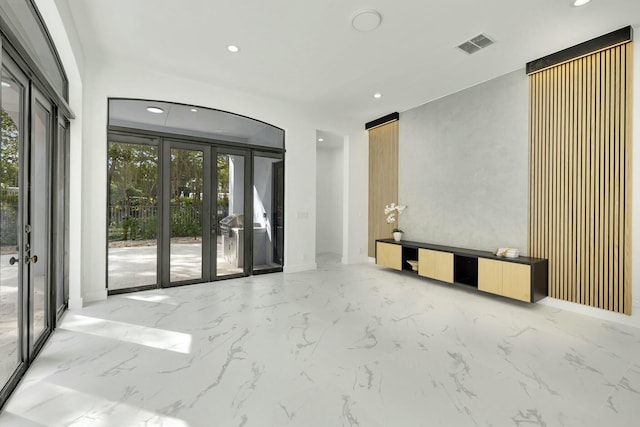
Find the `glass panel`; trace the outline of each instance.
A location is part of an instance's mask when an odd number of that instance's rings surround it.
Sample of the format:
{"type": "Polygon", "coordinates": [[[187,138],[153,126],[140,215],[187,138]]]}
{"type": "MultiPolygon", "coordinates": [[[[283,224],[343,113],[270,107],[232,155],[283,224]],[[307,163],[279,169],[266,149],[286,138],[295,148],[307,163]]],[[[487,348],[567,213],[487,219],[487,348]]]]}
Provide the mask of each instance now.
{"type": "Polygon", "coordinates": [[[67,100],[66,79],[62,72],[53,47],[46,32],[44,25],[37,16],[26,0],[0,1],[0,12],[14,34],[19,40],[30,56],[40,66],[42,71],[56,90],[67,100]]]}
{"type": "Polygon", "coordinates": [[[19,300],[19,270],[21,263],[10,263],[19,258],[18,247],[18,238],[21,227],[19,203],[20,141],[23,133],[21,117],[24,110],[23,101],[23,88],[2,68],[1,81],[2,96],[0,98],[1,103],[0,166],[0,389],[4,385],[20,363],[18,314],[19,300]]]}
{"type": "Polygon", "coordinates": [[[158,241],[157,236],[158,201],[158,150],[157,146],[116,142],[110,141],[109,146],[108,171],[109,199],[108,208],[108,289],[112,290],[157,284],[158,241]]]}
{"type": "Polygon", "coordinates": [[[55,273],[54,277],[56,289],[56,308],[57,312],[65,306],[67,300],[64,285],[64,264],[65,236],[64,232],[65,208],[65,157],[66,135],[66,128],[62,123],[58,123],[58,131],[55,157],[55,187],[53,190],[55,195],[54,202],[54,227],[52,235],[55,250],[54,254],[55,258],[52,268],[55,273]]]}
{"type": "Polygon", "coordinates": [[[251,145],[281,149],[284,149],[284,130],[263,122],[228,112],[166,102],[123,99],[109,100],[109,125],[189,136],[193,136],[251,145]],[[161,114],[151,114],[146,110],[150,105],[164,110],[161,114]]]}
{"type": "Polygon", "coordinates": [[[280,159],[255,156],[254,161],[254,181],[253,190],[254,210],[253,219],[254,223],[253,244],[253,271],[283,267],[284,219],[284,194],[283,190],[284,180],[284,162],[280,159]]]}
{"type": "Polygon", "coordinates": [[[32,307],[31,315],[30,342],[34,343],[41,334],[46,330],[48,323],[48,305],[47,301],[48,279],[47,267],[49,263],[48,234],[48,168],[49,149],[52,133],[50,111],[36,101],[33,107],[33,129],[31,149],[30,208],[30,251],[25,247],[25,255],[32,257],[30,264],[31,301],[32,307]]]}
{"type": "Polygon", "coordinates": [[[217,154],[217,219],[216,223],[217,249],[217,267],[216,271],[218,277],[227,275],[243,273],[244,259],[244,191],[245,157],[240,155],[217,154]]]}
{"type": "Polygon", "coordinates": [[[70,182],[70,164],[69,160],[70,156],[70,140],[68,131],[69,127],[69,123],[66,123],[66,133],[64,143],[64,192],[66,197],[64,199],[64,234],[63,279],[65,302],[69,302],[69,264],[70,260],[69,255],[69,233],[70,225],[69,221],[70,203],[70,194],[69,190],[70,182]]]}
{"type": "Polygon", "coordinates": [[[203,195],[204,171],[203,164],[204,152],[199,150],[179,149],[173,148],[171,152],[170,177],[170,281],[175,282],[202,278],[202,199],[203,195]]]}

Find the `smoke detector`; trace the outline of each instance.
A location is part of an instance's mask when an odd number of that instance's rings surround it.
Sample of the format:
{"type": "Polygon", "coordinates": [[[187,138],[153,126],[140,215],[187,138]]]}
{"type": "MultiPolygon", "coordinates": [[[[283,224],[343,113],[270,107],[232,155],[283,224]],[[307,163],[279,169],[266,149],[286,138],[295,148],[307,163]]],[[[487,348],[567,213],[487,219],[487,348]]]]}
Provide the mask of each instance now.
{"type": "Polygon", "coordinates": [[[366,9],[357,11],[352,15],[352,25],[354,29],[360,32],[368,32],[378,28],[382,21],[382,16],[378,11],[371,9],[366,9]]]}

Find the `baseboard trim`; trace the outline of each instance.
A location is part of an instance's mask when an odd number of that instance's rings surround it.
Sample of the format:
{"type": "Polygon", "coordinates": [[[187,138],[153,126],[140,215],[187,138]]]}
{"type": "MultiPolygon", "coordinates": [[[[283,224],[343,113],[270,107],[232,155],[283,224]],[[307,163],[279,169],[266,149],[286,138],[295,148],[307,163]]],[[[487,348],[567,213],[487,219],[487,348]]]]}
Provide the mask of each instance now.
{"type": "Polygon", "coordinates": [[[312,270],[316,270],[317,268],[317,264],[315,263],[308,263],[308,264],[286,265],[285,264],[284,269],[283,268],[284,273],[294,273],[312,270]]]}
{"type": "Polygon", "coordinates": [[[550,297],[547,297],[537,302],[539,304],[572,312],[603,320],[611,321],[633,327],[640,328],[640,315],[636,314],[631,316],[581,304],[566,301],[550,297]]]}
{"type": "Polygon", "coordinates": [[[83,298],[84,302],[87,302],[102,301],[107,299],[107,288],[102,290],[89,292],[85,293],[83,298]]]}
{"type": "Polygon", "coordinates": [[[68,302],[68,306],[69,310],[78,310],[83,308],[84,307],[84,303],[83,298],[79,297],[81,298],[70,298],[68,302]]]}

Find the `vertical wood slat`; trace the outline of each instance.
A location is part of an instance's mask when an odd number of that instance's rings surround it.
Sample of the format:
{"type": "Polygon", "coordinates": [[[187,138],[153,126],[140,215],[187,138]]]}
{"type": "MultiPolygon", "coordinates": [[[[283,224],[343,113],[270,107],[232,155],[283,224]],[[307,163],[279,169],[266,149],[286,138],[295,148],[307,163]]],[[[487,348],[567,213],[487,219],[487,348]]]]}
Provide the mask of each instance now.
{"type": "Polygon", "coordinates": [[[530,113],[530,169],[529,255],[549,258],[549,294],[553,297],[627,314],[631,314],[631,180],[631,77],[630,73],[632,43],[625,43],[530,75],[529,99],[530,113]]]}
{"type": "MultiPolygon", "coordinates": [[[[621,73],[622,57],[621,53],[622,47],[618,46],[615,51],[615,77],[614,90],[616,98],[614,103],[615,107],[613,134],[612,155],[611,159],[612,165],[613,207],[611,218],[611,233],[613,237],[611,254],[613,267],[611,277],[611,282],[615,283],[619,274],[619,224],[618,220],[620,211],[620,187],[619,183],[620,177],[620,170],[619,166],[620,156],[620,127],[622,123],[620,114],[621,108],[620,103],[622,99],[621,73]]],[[[617,286],[612,286],[613,311],[618,311],[621,306],[619,299],[620,293],[617,286]]]]}
{"type": "Polygon", "coordinates": [[[369,130],[369,192],[368,215],[368,257],[375,257],[375,239],[390,238],[392,230],[397,224],[387,224],[383,208],[390,203],[398,203],[398,161],[399,139],[399,127],[398,120],[369,130]]]}
{"type": "Polygon", "coordinates": [[[624,258],[624,277],[623,281],[624,285],[624,313],[631,314],[631,308],[632,302],[631,289],[632,287],[631,280],[631,190],[632,183],[631,170],[632,145],[630,140],[631,134],[631,124],[632,122],[631,109],[632,77],[631,73],[632,51],[632,43],[625,44],[627,60],[624,66],[626,78],[623,80],[626,82],[625,99],[623,103],[626,107],[624,129],[624,153],[625,173],[623,182],[625,187],[624,208],[625,213],[624,230],[624,246],[623,250],[624,258]]]}

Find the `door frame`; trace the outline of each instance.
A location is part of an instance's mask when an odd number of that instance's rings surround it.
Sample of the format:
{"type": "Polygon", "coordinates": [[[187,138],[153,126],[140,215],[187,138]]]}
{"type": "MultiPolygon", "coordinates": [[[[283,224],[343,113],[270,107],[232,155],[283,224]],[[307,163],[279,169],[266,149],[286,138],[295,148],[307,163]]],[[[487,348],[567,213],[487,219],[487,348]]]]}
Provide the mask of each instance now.
{"type": "Polygon", "coordinates": [[[20,122],[21,129],[18,145],[19,154],[18,199],[16,227],[19,265],[17,275],[17,315],[18,339],[16,351],[19,358],[18,364],[4,384],[0,384],[0,407],[4,404],[30,365],[35,359],[54,330],[58,318],[56,307],[57,290],[52,281],[54,244],[51,234],[53,223],[53,204],[54,160],[52,154],[58,142],[59,107],[22,67],[12,54],[3,48],[0,36],[0,65],[24,88],[21,95],[20,122]],[[46,257],[36,253],[31,254],[41,256],[41,262],[45,262],[44,271],[43,319],[44,327],[36,337],[32,317],[34,308],[33,287],[33,271],[26,261],[27,253],[26,244],[32,245],[26,225],[31,225],[33,204],[34,186],[32,180],[32,173],[35,167],[32,159],[35,137],[34,126],[36,102],[47,111],[47,128],[44,157],[46,167],[45,176],[44,201],[45,207],[43,228],[44,240],[43,247],[38,249],[47,251],[46,257]]]}
{"type": "Polygon", "coordinates": [[[27,176],[25,170],[28,164],[25,151],[30,142],[30,125],[29,121],[30,111],[30,82],[27,76],[1,47],[2,38],[0,36],[0,68],[4,68],[15,80],[19,81],[23,89],[21,99],[20,122],[21,130],[18,143],[19,162],[18,187],[19,187],[16,220],[17,258],[18,258],[16,315],[17,323],[17,346],[16,350],[20,358],[14,371],[7,379],[6,384],[0,384],[0,404],[4,403],[28,368],[29,364],[29,330],[28,326],[29,312],[29,303],[28,292],[23,284],[29,279],[27,274],[25,279],[24,256],[24,222],[26,202],[28,195],[24,189],[27,182],[27,176]]]}
{"type": "Polygon", "coordinates": [[[29,306],[27,326],[31,337],[31,329],[35,326],[31,324],[34,313],[34,287],[32,261],[26,262],[29,255],[38,256],[39,254],[24,251],[27,243],[32,246],[33,241],[28,238],[31,233],[26,227],[31,227],[34,221],[32,217],[34,205],[32,197],[35,191],[32,180],[34,171],[33,150],[35,143],[34,122],[36,118],[34,112],[36,103],[40,104],[48,113],[48,129],[44,156],[46,165],[45,177],[46,181],[45,187],[44,248],[47,252],[46,256],[45,277],[44,313],[45,327],[43,332],[38,336],[34,336],[33,342],[29,342],[28,357],[35,358],[53,330],[55,321],[55,301],[56,297],[55,290],[52,284],[52,241],[51,237],[52,213],[52,148],[56,138],[54,134],[57,129],[57,116],[54,104],[48,99],[32,83],[30,93],[30,133],[28,146],[25,150],[25,160],[28,159],[29,164],[24,169],[27,196],[25,200],[24,212],[22,232],[25,245],[21,246],[23,266],[27,273],[27,283],[29,306]]]}
{"type": "Polygon", "coordinates": [[[159,170],[161,182],[161,187],[159,196],[159,208],[161,216],[159,235],[161,244],[160,251],[159,265],[162,269],[162,274],[158,288],[166,288],[205,282],[209,281],[209,273],[211,269],[211,239],[209,231],[211,224],[210,220],[212,176],[212,149],[211,145],[194,142],[188,142],[166,138],[162,138],[160,144],[162,153],[160,162],[162,166],[159,170]],[[202,223],[201,276],[197,278],[171,282],[170,272],[171,260],[170,246],[171,234],[170,204],[171,196],[171,149],[203,151],[203,177],[201,217],[202,223]]]}
{"type": "MultiPolygon", "coordinates": [[[[252,218],[253,208],[253,200],[251,188],[252,183],[251,179],[251,173],[253,158],[251,150],[236,148],[230,148],[223,146],[212,146],[213,188],[215,195],[212,199],[211,208],[211,225],[216,224],[220,219],[217,218],[217,193],[218,185],[217,158],[219,154],[227,155],[244,156],[244,163],[243,208],[244,221],[243,264],[243,272],[221,276],[217,276],[217,233],[214,238],[211,238],[211,250],[212,268],[210,272],[211,281],[215,281],[250,276],[253,262],[248,262],[251,258],[253,239],[248,237],[247,228],[248,218],[252,218]]],[[[250,225],[254,222],[251,219],[250,225]]]]}
{"type": "MultiPolygon", "coordinates": [[[[162,190],[161,185],[158,185],[157,194],[157,205],[158,219],[156,222],[156,245],[157,249],[156,264],[156,284],[136,286],[126,288],[109,290],[108,286],[109,282],[109,221],[110,215],[109,211],[110,193],[109,187],[107,190],[105,202],[106,212],[105,212],[107,224],[104,231],[106,244],[105,271],[105,286],[109,295],[114,295],[133,292],[158,289],[161,277],[160,253],[161,241],[161,208],[162,190]]],[[[156,180],[159,181],[161,175],[162,165],[161,156],[162,156],[159,139],[151,136],[140,135],[118,132],[109,132],[107,138],[107,152],[109,148],[109,143],[113,142],[127,144],[136,144],[156,147],[157,159],[157,173],[156,180]]],[[[110,184],[107,170],[107,186],[111,185],[110,184]]],[[[107,153],[107,160],[110,157],[107,153]]]]}
{"type": "MultiPolygon", "coordinates": [[[[279,272],[282,272],[284,268],[284,254],[285,246],[284,244],[285,240],[284,235],[286,232],[286,228],[284,227],[286,211],[285,210],[285,187],[283,183],[282,193],[283,207],[283,213],[282,217],[283,229],[282,249],[283,259],[282,265],[278,267],[273,267],[256,270],[253,269],[253,262],[251,268],[251,274],[255,275],[279,272]]],[[[282,162],[283,180],[284,181],[285,168],[284,159],[284,153],[277,153],[266,151],[257,151],[257,150],[252,153],[252,162],[254,162],[256,157],[275,159],[282,162]]],[[[253,184],[255,178],[254,173],[254,164],[252,164],[251,171],[251,184],[253,184]]],[[[271,176],[271,185],[275,186],[275,176],[271,176]]],[[[275,198],[275,188],[273,190],[272,198],[275,198]]],[[[252,262],[253,260],[253,253],[251,256],[252,262]]],[[[252,207],[252,217],[253,215],[253,205],[252,207]]],[[[272,175],[273,173],[273,164],[272,166],[272,175]]],[[[274,211],[275,213],[275,206],[274,211]]]]}

